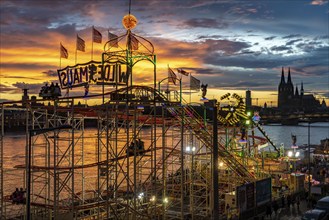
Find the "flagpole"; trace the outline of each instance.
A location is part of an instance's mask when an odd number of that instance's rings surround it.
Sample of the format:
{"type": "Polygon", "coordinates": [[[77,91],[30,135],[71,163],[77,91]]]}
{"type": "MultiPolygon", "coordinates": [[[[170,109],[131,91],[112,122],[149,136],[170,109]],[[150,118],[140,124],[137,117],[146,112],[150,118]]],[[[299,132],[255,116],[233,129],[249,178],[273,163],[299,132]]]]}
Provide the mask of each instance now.
{"type": "Polygon", "coordinates": [[[77,62],[77,54],[78,40],[78,33],[77,36],[76,41],[76,45],[75,58],[75,65],[77,62]]]}
{"type": "MultiPolygon", "coordinates": [[[[168,94],[167,92],[167,97],[168,99],[168,95],[169,93],[169,99],[170,97],[169,84],[169,77],[167,83],[167,88],[168,94]]],[[[169,64],[167,64],[168,70],[167,70],[169,73],[169,64]]],[[[171,77],[171,76],[170,75],[170,77],[171,77]]],[[[161,92],[161,91],[160,90],[160,92],[161,92]]]]}
{"type": "Polygon", "coordinates": [[[192,75],[190,73],[190,97],[189,101],[191,104],[191,79],[192,75]]]}
{"type": "Polygon", "coordinates": [[[93,48],[94,34],[94,26],[92,26],[92,41],[91,54],[91,60],[93,60],[93,48]]]}
{"type": "Polygon", "coordinates": [[[60,50],[59,56],[60,56],[59,69],[61,69],[61,41],[60,44],[60,48],[59,52],[60,50]]]}

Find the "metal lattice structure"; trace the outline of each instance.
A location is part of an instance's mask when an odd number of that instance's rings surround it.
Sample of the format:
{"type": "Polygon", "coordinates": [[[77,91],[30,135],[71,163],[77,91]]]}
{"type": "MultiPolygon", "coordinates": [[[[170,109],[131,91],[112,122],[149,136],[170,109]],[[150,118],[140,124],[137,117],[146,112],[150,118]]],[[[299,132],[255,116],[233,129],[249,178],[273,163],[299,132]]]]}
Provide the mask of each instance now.
{"type": "MultiPolygon", "coordinates": [[[[102,64],[109,63],[113,64],[113,68],[120,68],[125,65],[127,80],[124,85],[116,83],[122,79],[114,79],[114,86],[110,91],[105,82],[101,83],[103,92],[92,97],[104,99],[101,105],[82,108],[75,103],[85,97],[68,97],[50,100],[50,105],[46,106],[42,104],[43,100],[37,100],[34,106],[29,100],[19,109],[25,113],[26,149],[24,155],[25,163],[15,166],[14,174],[22,180],[16,183],[26,189],[26,200],[20,200],[17,205],[6,190],[13,190],[8,186],[4,186],[5,173],[3,156],[5,117],[5,110],[11,103],[1,104],[1,122],[0,145],[1,149],[0,176],[1,181],[0,198],[0,219],[31,217],[33,219],[183,219],[187,218],[198,219],[209,219],[213,213],[215,204],[219,204],[218,210],[224,216],[225,208],[224,194],[235,190],[237,186],[257,180],[259,171],[251,171],[251,167],[259,168],[259,157],[252,155],[240,156],[247,150],[238,150],[235,142],[236,132],[227,127],[222,127],[216,131],[215,123],[206,123],[206,119],[198,114],[193,107],[185,103],[181,93],[166,94],[157,89],[156,68],[156,57],[152,43],[128,29],[126,33],[107,42],[102,55],[102,64]],[[146,62],[153,66],[153,87],[133,84],[133,68],[141,62],[146,62]],[[214,152],[219,154],[219,185],[214,187],[214,152]],[[85,128],[86,118],[96,121],[97,127],[91,131],[85,128]],[[220,197],[217,202],[213,195],[214,189],[219,190],[220,197]],[[218,152],[214,151],[214,146],[218,146],[218,152]]],[[[219,121],[225,120],[231,124],[235,122],[234,114],[245,116],[243,100],[234,95],[239,104],[227,119],[219,116],[219,121]]]]}

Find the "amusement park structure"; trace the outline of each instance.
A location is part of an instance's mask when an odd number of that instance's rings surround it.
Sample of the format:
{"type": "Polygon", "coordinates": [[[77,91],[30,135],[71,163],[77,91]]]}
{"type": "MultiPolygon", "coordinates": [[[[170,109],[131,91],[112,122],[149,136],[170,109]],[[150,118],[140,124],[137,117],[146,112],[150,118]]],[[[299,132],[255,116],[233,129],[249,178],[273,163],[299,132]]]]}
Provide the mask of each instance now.
{"type": "MultiPolygon", "coordinates": [[[[110,40],[105,45],[101,65],[110,65],[115,76],[110,83],[104,73],[95,84],[102,85],[103,92],[97,96],[103,100],[103,104],[93,108],[77,109],[74,104],[84,97],[68,97],[49,99],[50,106],[34,106],[27,100],[23,110],[26,117],[26,149],[24,155],[25,160],[12,167],[5,166],[8,159],[4,154],[6,111],[12,109],[13,102],[1,103],[0,144],[1,151],[0,176],[0,219],[208,219],[213,216],[226,215],[228,211],[256,213],[258,208],[270,201],[275,194],[271,192],[272,175],[283,173],[287,162],[280,160],[280,152],[259,125],[246,112],[242,98],[235,94],[226,94],[217,104],[207,107],[216,116],[210,121],[200,114],[182,98],[181,80],[179,90],[167,93],[157,86],[156,57],[152,43],[131,32],[136,20],[130,13],[124,22],[127,30],[126,34],[110,40]],[[153,65],[153,87],[133,84],[133,70],[136,65],[142,65],[143,61],[153,65]],[[266,146],[269,142],[277,152],[272,158],[266,157],[260,148],[266,146]],[[251,203],[247,208],[240,202],[244,187],[254,190],[244,199],[251,203]],[[93,130],[85,129],[84,121],[91,118],[97,120],[97,128],[93,130]],[[227,100],[231,103],[229,107],[220,108],[219,104],[227,100]],[[260,129],[264,137],[254,136],[254,129],[260,129]],[[262,198],[257,189],[265,185],[262,198]],[[11,193],[16,187],[23,188],[15,194],[11,193]],[[244,131],[239,128],[248,121],[244,131]],[[113,41],[118,42],[119,47],[113,47],[113,41]],[[134,48],[136,40],[140,48],[134,48]],[[111,91],[107,85],[113,85],[111,91]]],[[[65,76],[74,84],[74,75],[65,76]]],[[[59,70],[59,76],[70,71],[59,70]]],[[[62,89],[69,87],[61,80],[62,89]]]]}

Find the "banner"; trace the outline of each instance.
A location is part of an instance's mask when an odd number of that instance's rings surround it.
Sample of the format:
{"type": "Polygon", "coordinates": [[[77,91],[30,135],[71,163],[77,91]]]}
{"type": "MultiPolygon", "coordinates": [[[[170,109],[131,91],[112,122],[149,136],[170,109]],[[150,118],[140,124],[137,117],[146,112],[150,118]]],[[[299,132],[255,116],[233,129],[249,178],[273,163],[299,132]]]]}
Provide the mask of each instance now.
{"type": "Polygon", "coordinates": [[[112,85],[126,85],[128,81],[130,75],[130,71],[128,70],[127,66],[119,63],[104,63],[103,66],[101,62],[92,61],[88,62],[90,63],[78,64],[74,66],[69,66],[64,68],[57,71],[58,73],[59,81],[62,89],[76,87],[84,86],[87,84],[96,84],[103,85],[101,84],[112,85]]]}
{"type": "Polygon", "coordinates": [[[240,211],[240,213],[242,213],[252,209],[255,207],[255,188],[254,183],[250,183],[240,186],[237,187],[237,204],[240,211]]]}
{"type": "Polygon", "coordinates": [[[264,204],[271,201],[271,178],[267,178],[267,179],[260,180],[256,182],[256,200],[257,206],[264,204]]]}

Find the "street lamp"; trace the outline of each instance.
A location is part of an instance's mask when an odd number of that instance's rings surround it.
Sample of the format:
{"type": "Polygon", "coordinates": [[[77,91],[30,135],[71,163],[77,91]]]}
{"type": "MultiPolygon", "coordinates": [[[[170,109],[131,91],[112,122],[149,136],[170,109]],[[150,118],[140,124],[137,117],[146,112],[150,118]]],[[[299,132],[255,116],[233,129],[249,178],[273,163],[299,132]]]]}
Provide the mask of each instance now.
{"type": "MultiPolygon", "coordinates": [[[[289,151],[288,150],[287,155],[289,158],[289,166],[291,165],[290,161],[293,161],[294,162],[293,167],[292,171],[291,169],[292,173],[294,171],[296,171],[296,161],[299,159],[300,153],[299,151],[295,151],[295,148],[294,151],[289,151]]],[[[290,170],[290,166],[289,169],[290,170]]]]}
{"type": "Polygon", "coordinates": [[[311,146],[310,142],[311,130],[311,123],[309,119],[307,128],[308,138],[308,166],[307,164],[308,170],[308,204],[307,202],[308,207],[311,207],[311,202],[310,204],[311,200],[311,146]]]}
{"type": "Polygon", "coordinates": [[[29,130],[29,139],[28,150],[28,154],[27,169],[28,167],[27,174],[27,178],[26,176],[27,182],[27,199],[26,203],[27,213],[27,220],[31,220],[31,173],[32,165],[31,167],[32,147],[32,137],[38,135],[46,133],[52,131],[64,129],[70,129],[73,127],[70,125],[63,125],[58,127],[39,129],[35,129],[29,130]]]}

